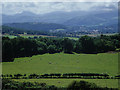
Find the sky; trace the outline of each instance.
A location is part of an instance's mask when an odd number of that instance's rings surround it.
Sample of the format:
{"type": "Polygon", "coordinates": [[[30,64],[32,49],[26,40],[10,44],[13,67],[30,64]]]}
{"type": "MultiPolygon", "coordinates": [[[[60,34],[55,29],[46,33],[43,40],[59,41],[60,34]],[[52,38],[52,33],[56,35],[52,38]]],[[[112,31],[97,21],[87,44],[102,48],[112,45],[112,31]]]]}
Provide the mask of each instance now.
{"type": "Polygon", "coordinates": [[[58,11],[63,11],[67,12],[76,11],[93,11],[91,10],[95,11],[94,10],[98,11],[99,10],[103,10],[107,11],[117,9],[118,7],[118,3],[116,2],[112,2],[113,1],[109,2],[2,2],[2,14],[10,15],[17,14],[24,12],[31,12],[37,14],[42,14],[58,11]]]}
{"type": "Polygon", "coordinates": [[[120,1],[120,0],[1,0],[0,2],[116,2],[120,1]]]}

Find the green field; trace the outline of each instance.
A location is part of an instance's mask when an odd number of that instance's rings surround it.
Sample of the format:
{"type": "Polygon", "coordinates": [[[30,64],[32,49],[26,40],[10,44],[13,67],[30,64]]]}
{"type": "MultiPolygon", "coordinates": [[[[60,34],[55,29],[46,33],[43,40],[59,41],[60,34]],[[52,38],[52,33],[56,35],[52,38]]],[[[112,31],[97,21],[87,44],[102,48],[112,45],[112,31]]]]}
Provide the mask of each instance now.
{"type": "Polygon", "coordinates": [[[78,40],[80,38],[72,37],[65,37],[73,40],[78,40]]]}
{"type": "MultiPolygon", "coordinates": [[[[118,71],[118,53],[108,53],[90,54],[71,54],[57,53],[55,54],[49,54],[37,55],[30,57],[19,58],[15,58],[15,61],[13,62],[3,62],[2,65],[2,73],[5,74],[19,74],[17,73],[23,74],[27,74],[27,75],[35,73],[38,74],[43,74],[48,73],[46,74],[53,73],[62,73],[60,74],[67,73],[106,73],[112,76],[113,76],[117,75],[118,71]]],[[[21,82],[34,82],[45,83],[48,85],[54,85],[58,87],[67,87],[72,81],[76,80],[78,81],[82,80],[95,83],[99,86],[103,87],[116,88],[118,87],[118,80],[116,79],[95,79],[13,79],[13,80],[21,82]]]]}
{"type": "Polygon", "coordinates": [[[118,80],[116,79],[13,79],[14,81],[25,82],[29,82],[36,83],[34,82],[42,83],[46,83],[48,85],[54,85],[58,87],[68,87],[68,85],[69,85],[74,81],[79,81],[83,80],[91,83],[95,83],[97,85],[101,87],[106,87],[106,86],[110,88],[118,88],[118,80]]]}
{"type": "Polygon", "coordinates": [[[17,73],[24,74],[30,74],[34,73],[39,74],[43,74],[48,73],[46,74],[53,73],[59,73],[63,74],[64,73],[106,73],[113,76],[117,75],[118,69],[118,53],[109,53],[91,54],[71,54],[57,53],[55,54],[50,54],[38,55],[30,57],[17,58],[16,57],[14,62],[3,62],[2,65],[3,74],[19,74],[17,73]]]}
{"type": "Polygon", "coordinates": [[[3,35],[4,37],[8,37],[12,39],[12,38],[16,38],[18,36],[10,35],[3,35]]]}
{"type": "MultiPolygon", "coordinates": [[[[24,38],[30,38],[28,37],[32,38],[37,37],[37,38],[42,37],[56,37],[54,36],[42,35],[36,35],[24,34],[17,34],[20,36],[24,38]]],[[[5,37],[9,37],[10,39],[17,38],[19,36],[11,35],[2,35],[5,37]]]]}

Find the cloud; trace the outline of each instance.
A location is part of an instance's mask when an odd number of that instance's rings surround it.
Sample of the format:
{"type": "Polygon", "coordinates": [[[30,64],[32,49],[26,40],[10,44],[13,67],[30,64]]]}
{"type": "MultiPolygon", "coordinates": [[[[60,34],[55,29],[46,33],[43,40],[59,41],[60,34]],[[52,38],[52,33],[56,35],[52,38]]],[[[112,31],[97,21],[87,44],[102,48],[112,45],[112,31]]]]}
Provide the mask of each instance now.
{"type": "Polygon", "coordinates": [[[118,2],[120,0],[3,0],[0,2],[118,2]]]}
{"type": "Polygon", "coordinates": [[[107,9],[112,9],[117,8],[117,3],[109,2],[104,3],[102,2],[97,3],[99,2],[18,2],[20,3],[16,2],[5,2],[3,3],[2,4],[2,10],[3,12],[1,13],[6,14],[15,14],[20,13],[24,11],[29,11],[37,14],[41,14],[57,11],[64,11],[68,12],[73,11],[81,11],[79,10],[86,11],[92,10],[107,9]]]}
{"type": "Polygon", "coordinates": [[[112,2],[108,2],[106,3],[96,3],[96,5],[92,6],[91,9],[96,10],[111,11],[112,10],[118,10],[118,3],[114,2],[110,3],[112,2]],[[98,6],[98,4],[99,4],[99,5],[98,6]]]}

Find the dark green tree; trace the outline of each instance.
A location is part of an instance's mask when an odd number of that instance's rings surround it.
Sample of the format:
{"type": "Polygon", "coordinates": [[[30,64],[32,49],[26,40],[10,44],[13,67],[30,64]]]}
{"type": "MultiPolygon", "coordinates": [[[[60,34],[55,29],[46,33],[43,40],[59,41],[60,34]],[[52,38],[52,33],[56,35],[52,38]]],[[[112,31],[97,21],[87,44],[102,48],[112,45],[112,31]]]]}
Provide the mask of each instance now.
{"type": "Polygon", "coordinates": [[[36,42],[37,44],[37,48],[38,54],[43,54],[47,52],[47,45],[43,42],[38,41],[36,42]]]}
{"type": "Polygon", "coordinates": [[[77,41],[74,45],[74,52],[79,53],[81,53],[82,52],[82,48],[81,43],[77,41]]]}
{"type": "Polygon", "coordinates": [[[96,48],[94,43],[94,39],[92,37],[86,36],[82,36],[79,40],[80,43],[81,41],[82,51],[82,52],[87,53],[96,53],[96,48]]]}
{"type": "Polygon", "coordinates": [[[52,54],[57,52],[56,47],[55,45],[49,45],[48,48],[48,53],[52,54]]]}
{"type": "Polygon", "coordinates": [[[73,51],[73,44],[72,40],[68,39],[69,38],[64,38],[63,43],[64,52],[67,53],[72,53],[73,51]]]}
{"type": "Polygon", "coordinates": [[[12,44],[10,40],[4,40],[2,43],[2,61],[5,62],[10,62],[14,60],[13,55],[13,49],[12,44]]]}

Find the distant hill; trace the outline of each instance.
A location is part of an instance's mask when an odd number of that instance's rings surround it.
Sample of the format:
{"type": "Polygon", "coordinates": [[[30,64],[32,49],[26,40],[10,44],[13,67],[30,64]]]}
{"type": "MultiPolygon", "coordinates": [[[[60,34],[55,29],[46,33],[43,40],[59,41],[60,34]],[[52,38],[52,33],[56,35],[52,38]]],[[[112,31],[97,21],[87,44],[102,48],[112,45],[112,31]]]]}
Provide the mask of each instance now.
{"type": "Polygon", "coordinates": [[[3,24],[6,26],[17,28],[26,30],[30,30],[41,31],[46,31],[60,29],[66,29],[67,27],[63,25],[59,24],[51,23],[37,23],[33,22],[35,23],[29,22],[25,22],[27,23],[15,23],[3,24]]]}
{"type": "Polygon", "coordinates": [[[94,11],[96,12],[91,11],[85,12],[87,11],[80,11],[66,12],[60,11],[54,12],[43,14],[39,14],[39,15],[29,12],[26,11],[24,12],[13,15],[2,15],[2,17],[3,25],[12,27],[22,29],[29,30],[46,31],[54,30],[59,29],[64,29],[64,31],[66,30],[68,32],[72,31],[89,30],[97,30],[95,29],[102,31],[103,33],[106,28],[104,27],[107,27],[107,31],[109,31],[111,30],[112,32],[117,31],[118,17],[118,10],[114,9],[116,10],[110,11],[94,11]]]}
{"type": "Polygon", "coordinates": [[[66,12],[60,11],[53,12],[44,14],[38,14],[40,15],[36,14],[32,13],[33,12],[24,11],[24,12],[13,15],[4,15],[3,13],[2,18],[2,20],[3,24],[8,23],[16,23],[31,22],[39,22],[54,23],[59,23],[60,24],[68,20],[78,16],[82,16],[87,14],[87,12],[81,11],[66,12]]]}
{"type": "Polygon", "coordinates": [[[37,22],[37,23],[41,22],[50,23],[54,23],[66,25],[73,26],[87,25],[91,26],[89,25],[104,25],[102,26],[107,25],[109,25],[116,24],[118,20],[118,10],[114,9],[116,10],[110,11],[97,11],[99,12],[95,11],[94,12],[92,11],[75,11],[69,12],[59,11],[43,14],[35,14],[31,12],[25,11],[24,12],[13,15],[2,15],[2,20],[3,24],[10,23],[17,23],[32,22],[37,22]]]}
{"type": "Polygon", "coordinates": [[[63,23],[66,25],[73,26],[79,26],[83,25],[88,26],[106,26],[116,24],[118,23],[118,15],[117,11],[113,11],[111,12],[107,12],[96,14],[92,14],[83,16],[79,16],[71,19],[63,23]]]}
{"type": "Polygon", "coordinates": [[[24,12],[22,13],[21,13],[13,15],[4,15],[3,13],[2,18],[2,22],[3,24],[8,23],[17,23],[30,22],[35,22],[36,21],[36,17],[39,17],[35,15],[37,14],[34,14],[30,12],[24,12]]]}

